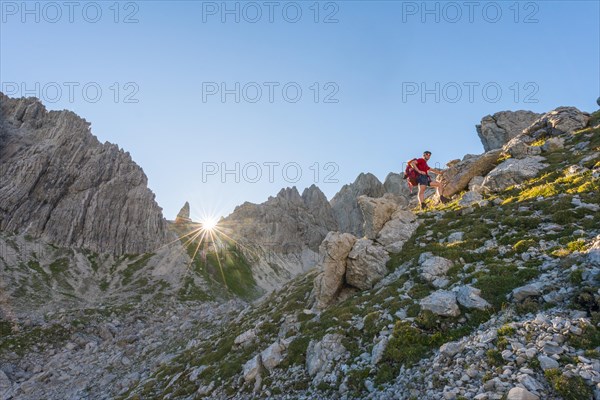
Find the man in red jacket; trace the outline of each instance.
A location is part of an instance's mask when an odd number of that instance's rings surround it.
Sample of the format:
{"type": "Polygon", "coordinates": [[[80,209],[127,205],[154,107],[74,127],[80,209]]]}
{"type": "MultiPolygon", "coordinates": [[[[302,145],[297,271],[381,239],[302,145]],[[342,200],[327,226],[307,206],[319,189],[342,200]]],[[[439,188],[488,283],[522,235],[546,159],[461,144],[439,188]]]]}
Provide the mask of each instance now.
{"type": "Polygon", "coordinates": [[[436,174],[442,174],[441,170],[429,167],[427,163],[431,156],[431,151],[424,151],[423,157],[411,162],[412,167],[420,174],[417,178],[417,182],[419,186],[418,198],[421,210],[425,209],[424,197],[424,193],[427,186],[435,187],[441,202],[445,204],[450,200],[441,194],[442,185],[441,182],[433,181],[428,174],[429,170],[436,174]]]}

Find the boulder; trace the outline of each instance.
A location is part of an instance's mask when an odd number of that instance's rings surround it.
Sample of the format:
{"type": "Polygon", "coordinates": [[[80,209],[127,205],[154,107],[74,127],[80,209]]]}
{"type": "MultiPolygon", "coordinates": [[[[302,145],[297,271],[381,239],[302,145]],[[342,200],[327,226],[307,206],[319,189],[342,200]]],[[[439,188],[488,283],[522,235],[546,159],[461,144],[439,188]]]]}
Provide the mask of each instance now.
{"type": "Polygon", "coordinates": [[[506,399],[509,400],[540,400],[539,396],[536,395],[523,388],[517,387],[513,387],[508,393],[506,399]]]}
{"type": "Polygon", "coordinates": [[[251,329],[244,332],[237,336],[234,340],[234,344],[238,346],[242,346],[245,347],[251,344],[256,338],[256,333],[255,329],[251,329]]]}
{"type": "Polygon", "coordinates": [[[260,374],[262,367],[262,363],[261,356],[259,353],[243,365],[243,376],[246,383],[254,381],[260,374]]]}
{"type": "Polygon", "coordinates": [[[522,301],[529,297],[541,295],[541,287],[537,284],[530,284],[524,286],[513,289],[512,296],[515,301],[522,301]]]}
{"type": "Polygon", "coordinates": [[[527,135],[519,135],[508,142],[502,149],[503,153],[511,156],[511,157],[519,159],[540,155],[542,151],[541,147],[537,146],[533,146],[530,144],[536,140],[532,137],[527,135]]]}
{"type": "Polygon", "coordinates": [[[367,173],[361,173],[352,184],[344,185],[340,191],[335,195],[330,202],[334,217],[341,232],[351,233],[357,236],[363,236],[363,218],[357,200],[359,196],[364,195],[374,198],[382,197],[385,192],[383,185],[373,174],[367,173]]]}
{"type": "Polygon", "coordinates": [[[382,228],[390,219],[395,212],[401,207],[408,205],[408,201],[405,197],[391,194],[386,194],[382,197],[378,198],[373,198],[366,196],[358,196],[358,203],[363,216],[364,223],[363,230],[365,237],[369,239],[375,239],[382,228]]]}
{"type": "Polygon", "coordinates": [[[389,342],[389,336],[385,336],[382,338],[373,347],[373,348],[371,356],[371,363],[372,365],[376,365],[382,360],[387,346],[389,342]]]}
{"type": "Polygon", "coordinates": [[[336,298],[343,286],[346,272],[347,262],[347,258],[357,239],[352,235],[348,233],[330,232],[323,241],[320,247],[320,262],[317,268],[322,271],[314,280],[314,290],[316,297],[316,307],[321,310],[331,304],[336,298]]]}
{"type": "Polygon", "coordinates": [[[419,262],[420,264],[419,268],[421,277],[427,281],[432,282],[436,279],[445,276],[448,271],[455,264],[450,260],[446,259],[442,257],[436,256],[431,255],[431,253],[423,253],[420,257],[419,262]]]}
{"type": "Polygon", "coordinates": [[[588,113],[581,112],[576,107],[560,107],[541,116],[526,129],[522,132],[526,135],[536,138],[543,136],[556,136],[564,134],[570,134],[577,130],[583,129],[587,126],[590,117],[588,113]]]}
{"type": "Polygon", "coordinates": [[[518,111],[504,111],[483,117],[480,125],[476,126],[477,132],[480,138],[486,152],[492,150],[501,148],[505,144],[511,139],[518,135],[542,115],[528,111],[520,110],[518,111]]]}
{"type": "Polygon", "coordinates": [[[538,355],[538,360],[543,371],[545,371],[549,369],[554,369],[559,367],[559,362],[554,359],[550,357],[544,355],[540,355],[539,357],[538,355]]]}
{"type": "Polygon", "coordinates": [[[593,242],[591,246],[588,250],[587,253],[587,260],[591,265],[600,266],[600,235],[598,235],[593,242]]]}
{"type": "Polygon", "coordinates": [[[464,232],[458,231],[459,232],[454,232],[449,235],[447,239],[448,243],[453,243],[462,241],[464,237],[464,232]]]}
{"type": "Polygon", "coordinates": [[[519,184],[536,176],[538,172],[548,165],[541,162],[545,160],[542,156],[535,156],[522,159],[509,159],[503,162],[495,168],[486,176],[482,186],[486,190],[492,192],[499,192],[513,185],[519,184]]]}
{"type": "Polygon", "coordinates": [[[387,269],[386,265],[390,258],[388,254],[383,247],[368,239],[363,238],[356,241],[348,257],[346,272],[346,282],[350,285],[362,290],[367,290],[372,288],[374,284],[383,278],[387,274],[387,269]]]}
{"type": "Polygon", "coordinates": [[[482,176],[474,176],[469,182],[468,186],[468,190],[480,193],[482,191],[481,187],[485,178],[482,176]]]}
{"type": "Polygon", "coordinates": [[[308,346],[306,354],[306,368],[309,375],[313,378],[313,382],[317,382],[321,381],[325,374],[331,370],[335,364],[348,356],[348,352],[345,347],[341,343],[344,337],[343,335],[330,333],[325,335],[320,341],[311,341],[308,346]]]}
{"type": "Polygon", "coordinates": [[[564,139],[560,137],[552,137],[545,141],[541,148],[543,152],[551,152],[559,150],[564,148],[564,139]]]}
{"type": "Polygon", "coordinates": [[[481,291],[478,289],[468,285],[464,285],[459,287],[456,291],[457,297],[457,301],[463,306],[467,308],[473,308],[483,310],[492,306],[484,299],[480,297],[481,291]]]}
{"type": "Polygon", "coordinates": [[[463,341],[458,341],[456,342],[449,342],[445,343],[441,346],[439,350],[441,354],[449,358],[453,357],[457,354],[463,351],[467,344],[463,341]]]}
{"type": "Polygon", "coordinates": [[[461,198],[458,203],[461,207],[467,207],[479,202],[483,200],[483,196],[479,193],[474,191],[467,191],[461,198]]]}
{"type": "Polygon", "coordinates": [[[444,171],[440,178],[444,185],[443,196],[450,197],[466,189],[473,178],[486,175],[493,170],[496,165],[501,154],[501,149],[496,149],[477,156],[466,157],[461,161],[444,171]]]}
{"type": "Polygon", "coordinates": [[[428,310],[437,315],[448,317],[455,317],[460,315],[460,310],[456,302],[456,295],[454,292],[442,290],[438,290],[420,301],[421,308],[424,310],[428,310]]]}
{"type": "Polygon", "coordinates": [[[406,210],[399,210],[394,213],[391,220],[387,222],[379,232],[376,241],[384,246],[385,250],[392,253],[399,253],[408,239],[410,239],[418,227],[419,223],[416,216],[413,212],[406,210]]]}
{"type": "Polygon", "coordinates": [[[260,353],[261,360],[263,365],[267,370],[271,371],[281,363],[283,359],[282,353],[285,349],[283,345],[278,341],[276,341],[260,353]]]}

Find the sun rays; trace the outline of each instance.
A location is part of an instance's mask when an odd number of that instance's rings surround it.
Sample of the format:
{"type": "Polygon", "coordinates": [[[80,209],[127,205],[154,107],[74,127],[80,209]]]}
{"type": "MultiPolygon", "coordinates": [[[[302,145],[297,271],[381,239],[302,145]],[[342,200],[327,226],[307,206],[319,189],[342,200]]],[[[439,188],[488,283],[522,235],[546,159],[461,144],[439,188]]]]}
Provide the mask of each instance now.
{"type": "Polygon", "coordinates": [[[254,250],[244,245],[234,238],[232,233],[231,224],[223,219],[219,220],[216,216],[204,212],[200,218],[194,218],[197,222],[173,223],[172,230],[176,236],[172,240],[161,247],[161,249],[169,247],[171,253],[182,251],[187,254],[190,258],[188,266],[188,272],[192,272],[196,268],[206,268],[209,262],[219,270],[218,274],[224,285],[229,288],[229,284],[226,271],[227,263],[222,259],[224,255],[228,258],[228,252],[235,251],[233,252],[242,251],[247,255],[258,256],[254,250]]]}

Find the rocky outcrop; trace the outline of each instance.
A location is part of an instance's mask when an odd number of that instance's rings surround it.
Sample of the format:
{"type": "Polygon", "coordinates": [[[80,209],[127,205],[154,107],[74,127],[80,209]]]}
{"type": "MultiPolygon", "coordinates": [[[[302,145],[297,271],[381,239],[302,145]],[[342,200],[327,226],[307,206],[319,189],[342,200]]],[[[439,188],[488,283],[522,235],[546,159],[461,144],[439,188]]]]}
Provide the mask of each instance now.
{"type": "Polygon", "coordinates": [[[589,122],[590,114],[581,111],[574,107],[559,107],[554,110],[544,114],[523,131],[523,134],[535,138],[542,136],[555,136],[572,133],[577,130],[585,128],[589,122]]]}
{"type": "Polygon", "coordinates": [[[469,156],[460,161],[453,164],[441,175],[441,179],[445,186],[443,192],[444,196],[449,197],[467,188],[472,180],[477,177],[486,175],[493,170],[496,165],[501,154],[501,150],[492,150],[481,155],[475,156],[469,156]]]}
{"type": "Polygon", "coordinates": [[[535,177],[539,171],[548,165],[543,163],[545,159],[539,155],[522,159],[509,159],[503,162],[491,171],[485,178],[482,187],[486,190],[492,192],[497,192],[505,189],[513,185],[519,184],[528,179],[535,177]]]}
{"type": "Polygon", "coordinates": [[[340,231],[354,234],[356,236],[363,236],[363,217],[358,204],[358,197],[364,195],[375,198],[383,196],[385,191],[383,185],[373,174],[367,173],[361,173],[352,184],[344,185],[340,191],[333,197],[330,203],[340,231]]]}
{"type": "Polygon", "coordinates": [[[363,228],[363,232],[366,238],[371,239],[376,239],[378,234],[386,223],[399,208],[408,206],[408,201],[405,197],[391,194],[386,194],[382,197],[378,198],[374,198],[366,196],[359,196],[358,202],[364,221],[363,228]]]}
{"type": "Polygon", "coordinates": [[[564,147],[564,139],[556,136],[570,134],[587,126],[589,119],[589,114],[584,113],[573,107],[560,107],[543,115],[535,121],[520,134],[512,139],[503,146],[503,153],[509,155],[514,158],[525,158],[539,155],[544,152],[548,152],[564,147]],[[533,146],[532,143],[541,137],[548,138],[543,146],[533,146]]]}
{"type": "Polygon", "coordinates": [[[534,113],[530,111],[518,110],[520,111],[504,111],[486,116],[482,119],[481,124],[476,126],[477,131],[486,152],[500,148],[511,139],[515,137],[532,124],[535,120],[539,118],[541,114],[534,113]]]}
{"type": "Polygon", "coordinates": [[[503,153],[512,157],[520,159],[525,158],[532,156],[536,156],[541,154],[542,150],[540,146],[533,146],[530,144],[536,140],[532,137],[527,135],[519,135],[508,142],[503,148],[503,153]]]}
{"type": "MultiPolygon", "coordinates": [[[[385,193],[387,193],[404,196],[409,196],[411,192],[410,191],[406,182],[403,178],[403,174],[400,174],[391,172],[386,177],[383,184],[385,193]]],[[[412,191],[416,194],[416,189],[412,191]]]]}
{"type": "Polygon", "coordinates": [[[346,275],[346,282],[350,285],[361,290],[367,290],[372,288],[374,284],[383,278],[387,272],[386,264],[390,258],[388,254],[382,246],[374,243],[368,239],[358,239],[355,243],[351,251],[348,255],[346,275]]]}
{"type": "Polygon", "coordinates": [[[190,217],[190,206],[188,202],[186,202],[179,212],[176,218],[175,223],[178,224],[182,224],[191,223],[192,221],[190,217]]]}
{"type": "Polygon", "coordinates": [[[357,239],[353,235],[346,233],[330,232],[320,246],[320,255],[321,261],[318,267],[322,272],[317,276],[314,282],[314,290],[316,297],[316,307],[321,310],[331,304],[337,297],[344,285],[344,279],[346,272],[347,258],[357,239]]]}
{"type": "Polygon", "coordinates": [[[147,178],[142,169],[133,161],[128,153],[109,143],[101,144],[91,132],[89,123],[70,111],[49,111],[35,98],[11,99],[0,92],[0,135],[2,142],[0,152],[0,229],[40,237],[57,245],[84,248],[97,252],[117,254],[151,252],[165,242],[167,231],[161,208],[156,203],[154,194],[147,188],[147,178]]]}
{"type": "Polygon", "coordinates": [[[415,214],[408,210],[398,210],[393,214],[391,218],[378,233],[376,239],[377,242],[384,246],[385,250],[391,253],[399,253],[405,244],[415,232],[419,225],[415,214]]]}

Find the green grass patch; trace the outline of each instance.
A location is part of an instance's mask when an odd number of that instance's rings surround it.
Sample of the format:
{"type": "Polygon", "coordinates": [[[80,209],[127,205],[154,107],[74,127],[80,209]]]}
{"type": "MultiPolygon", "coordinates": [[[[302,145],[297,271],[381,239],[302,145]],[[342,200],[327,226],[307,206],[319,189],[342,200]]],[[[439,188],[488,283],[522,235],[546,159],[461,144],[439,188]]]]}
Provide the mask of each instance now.
{"type": "Polygon", "coordinates": [[[565,400],[584,400],[593,398],[593,391],[580,376],[567,376],[563,374],[557,369],[550,369],[545,371],[544,375],[556,393],[557,393],[565,400]]]}

